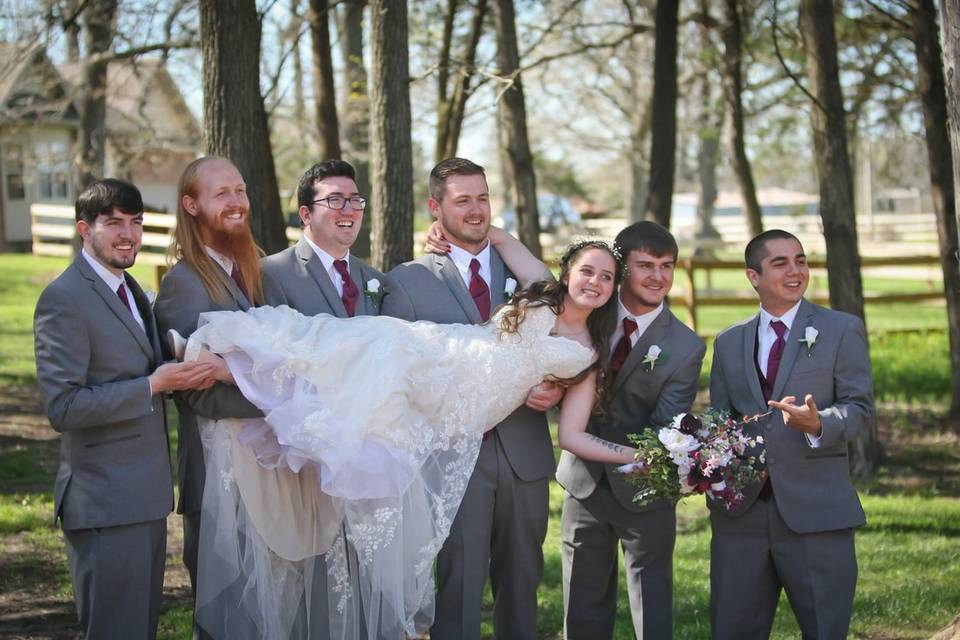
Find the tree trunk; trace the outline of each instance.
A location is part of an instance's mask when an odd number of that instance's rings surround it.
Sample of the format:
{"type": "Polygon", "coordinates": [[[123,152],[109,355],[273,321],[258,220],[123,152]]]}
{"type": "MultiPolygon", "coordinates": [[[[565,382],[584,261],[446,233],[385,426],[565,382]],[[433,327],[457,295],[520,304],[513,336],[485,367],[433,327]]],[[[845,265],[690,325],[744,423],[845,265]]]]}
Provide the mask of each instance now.
{"type": "Polygon", "coordinates": [[[725,18],[722,34],[724,45],[723,69],[724,73],[723,86],[730,118],[729,137],[729,145],[732,163],[740,189],[744,212],[752,235],[757,235],[763,231],[762,215],[757,196],[751,165],[745,150],[744,111],[742,101],[743,82],[742,77],[742,33],[740,9],[740,0],[724,0],[725,18]]]}
{"type": "Polygon", "coordinates": [[[406,0],[373,0],[371,4],[372,22],[371,146],[372,215],[372,262],[375,267],[385,271],[402,262],[413,259],[413,187],[411,121],[406,0]]]}
{"type": "MultiPolygon", "coordinates": [[[[713,89],[716,83],[710,68],[704,66],[698,70],[697,85],[700,93],[698,118],[699,144],[697,163],[698,180],[696,217],[694,227],[694,237],[696,241],[708,241],[706,246],[701,242],[696,242],[695,256],[713,256],[713,248],[709,242],[720,237],[713,223],[717,190],[716,169],[719,155],[721,131],[724,119],[725,106],[722,94],[717,100],[713,89]]],[[[707,26],[701,25],[701,38],[703,50],[713,50],[707,26]]]]}
{"type": "Polygon", "coordinates": [[[203,61],[203,111],[204,145],[206,153],[231,159],[248,182],[251,213],[250,222],[255,240],[268,255],[287,247],[284,218],[282,213],[265,109],[260,89],[260,55],[261,25],[254,0],[201,0],[199,4],[200,20],[200,44],[203,61]]]}
{"type": "MultiPolygon", "coordinates": [[[[366,0],[347,0],[345,4],[340,38],[344,62],[345,91],[342,105],[343,149],[344,158],[352,163],[356,171],[356,180],[360,193],[370,196],[369,161],[370,125],[370,107],[368,93],[367,73],[364,65],[363,18],[366,0]]],[[[372,203],[365,212],[361,231],[351,250],[353,254],[368,259],[372,253],[370,239],[372,220],[372,203]]]]}
{"type": "MultiPolygon", "coordinates": [[[[647,196],[647,185],[649,163],[646,154],[647,139],[650,133],[651,113],[647,87],[643,86],[639,69],[649,61],[649,52],[638,47],[638,39],[635,35],[629,42],[630,65],[629,74],[630,107],[629,160],[630,171],[627,198],[628,221],[631,223],[643,220],[647,196]]],[[[630,18],[633,23],[632,13],[630,18]]]]}
{"type": "Polygon", "coordinates": [[[800,25],[804,43],[808,79],[812,96],[811,116],[815,153],[820,186],[820,210],[826,242],[830,303],[833,308],[864,318],[863,296],[853,194],[853,183],[846,142],[847,137],[842,94],[839,81],[833,7],[831,0],[802,0],[800,6],[800,25]]]}
{"type": "MultiPolygon", "coordinates": [[[[960,158],[960,5],[952,0],[940,0],[944,70],[945,76],[948,81],[947,88],[949,122],[949,131],[953,158],[960,158]]],[[[957,220],[957,227],[960,228],[960,190],[954,189],[954,203],[957,220]]],[[[954,185],[960,184],[960,162],[953,162],[953,175],[954,185]]]]}
{"type": "Polygon", "coordinates": [[[448,81],[451,63],[451,54],[453,34],[459,2],[458,0],[447,0],[447,7],[444,16],[443,30],[437,72],[437,123],[434,158],[434,162],[437,163],[447,156],[442,155],[446,148],[446,140],[449,130],[449,116],[450,104],[448,98],[448,81]]]}
{"type": "Polygon", "coordinates": [[[94,181],[104,177],[106,145],[106,126],[107,60],[102,56],[111,50],[114,36],[117,7],[117,0],[91,0],[84,9],[83,16],[85,36],[85,55],[83,67],[83,81],[79,89],[80,114],[81,124],[79,134],[79,143],[77,169],[78,183],[78,193],[94,181]]]}
{"type": "Polygon", "coordinates": [[[464,67],[458,75],[454,85],[454,90],[450,100],[451,104],[447,141],[447,146],[445,150],[446,157],[451,157],[456,155],[464,118],[466,103],[472,92],[471,84],[474,74],[474,63],[480,38],[482,34],[487,10],[487,0],[477,0],[466,51],[464,57],[464,67]]]}
{"type": "Polygon", "coordinates": [[[75,16],[79,4],[79,0],[66,0],[63,5],[64,15],[68,18],[72,18],[69,23],[65,22],[63,26],[66,40],[67,61],[71,63],[76,63],[80,61],[80,49],[79,42],[80,26],[79,19],[75,16]]]}
{"type": "Polygon", "coordinates": [[[313,59],[313,64],[319,151],[320,159],[340,159],[339,127],[337,113],[329,29],[329,10],[327,0],[310,0],[309,18],[313,59]]]}
{"type": "Polygon", "coordinates": [[[456,156],[467,100],[471,94],[471,84],[474,73],[474,63],[479,42],[483,29],[487,8],[487,0],[477,0],[461,68],[456,75],[453,91],[439,107],[436,158],[438,162],[444,158],[456,156]]]}
{"type": "Polygon", "coordinates": [[[537,201],[536,181],[527,132],[524,94],[519,69],[519,55],[517,43],[513,0],[496,0],[494,15],[497,30],[499,77],[509,83],[503,91],[499,103],[499,114],[505,128],[507,143],[506,147],[510,169],[514,177],[516,188],[516,215],[519,238],[538,259],[542,253],[539,235],[539,215],[537,201]]]}
{"type": "MultiPolygon", "coordinates": [[[[804,43],[808,80],[812,97],[811,115],[816,161],[820,185],[820,213],[823,225],[827,252],[827,266],[831,307],[865,318],[853,194],[853,183],[846,143],[846,127],[842,95],[840,87],[832,0],[800,0],[800,26],[804,43]]],[[[849,443],[851,471],[855,476],[867,474],[879,468],[883,455],[875,419],[849,443]]]]}
{"type": "Polygon", "coordinates": [[[304,88],[305,84],[301,51],[299,44],[299,31],[302,18],[300,11],[300,0],[290,0],[290,22],[287,32],[288,39],[292,48],[292,56],[294,79],[293,83],[294,91],[294,121],[297,128],[301,131],[307,130],[306,103],[304,88]]]}
{"type": "Polygon", "coordinates": [[[938,226],[938,241],[947,307],[948,329],[950,347],[953,395],[948,415],[953,419],[960,417],[960,271],[958,267],[958,239],[953,174],[953,160],[948,140],[942,134],[948,129],[946,90],[936,24],[936,12],[933,0],[919,0],[916,7],[911,10],[912,34],[916,48],[918,65],[918,88],[922,102],[931,180],[931,193],[938,226]]]}
{"type": "Polygon", "coordinates": [[[654,85],[652,105],[652,124],[649,189],[645,206],[644,217],[655,221],[669,229],[670,225],[674,182],[676,143],[677,63],[678,12],[679,2],[672,0],[658,0],[655,15],[654,85]]]}

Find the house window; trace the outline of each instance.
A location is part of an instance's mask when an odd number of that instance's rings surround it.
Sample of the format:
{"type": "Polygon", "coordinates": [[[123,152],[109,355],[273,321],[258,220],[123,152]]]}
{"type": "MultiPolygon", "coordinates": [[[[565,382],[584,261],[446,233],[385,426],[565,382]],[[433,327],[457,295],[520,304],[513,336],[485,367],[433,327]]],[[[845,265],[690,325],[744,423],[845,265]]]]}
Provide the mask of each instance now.
{"type": "Polygon", "coordinates": [[[15,143],[9,143],[4,145],[3,162],[3,167],[6,184],[6,195],[8,200],[25,200],[24,166],[23,151],[22,145],[15,143]]]}
{"type": "Polygon", "coordinates": [[[38,194],[39,200],[64,200],[68,199],[69,165],[68,150],[66,141],[60,140],[41,140],[36,142],[35,148],[38,194]]]}

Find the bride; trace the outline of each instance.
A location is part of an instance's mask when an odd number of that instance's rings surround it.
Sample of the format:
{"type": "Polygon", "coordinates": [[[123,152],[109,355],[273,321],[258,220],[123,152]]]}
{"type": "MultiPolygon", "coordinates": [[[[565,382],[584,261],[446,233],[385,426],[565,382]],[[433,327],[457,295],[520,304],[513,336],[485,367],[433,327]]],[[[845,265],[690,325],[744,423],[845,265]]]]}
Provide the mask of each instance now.
{"type": "Polygon", "coordinates": [[[484,325],[441,325],[370,316],[340,319],[325,315],[306,317],[287,307],[261,307],[245,312],[207,312],[187,345],[185,359],[208,359],[218,365],[218,378],[234,382],[264,413],[265,419],[213,421],[201,427],[208,476],[203,502],[197,617],[206,628],[224,632],[224,637],[287,638],[313,626],[326,625],[332,638],[413,636],[428,629],[433,613],[433,562],[449,532],[477,458],[483,432],[523,404],[528,390],[547,378],[568,387],[561,405],[558,432],[560,446],[583,458],[612,463],[632,463],[634,450],[599,439],[584,430],[592,411],[603,408],[608,385],[607,342],[616,322],[616,291],[621,265],[610,247],[599,240],[573,244],[562,257],[559,282],[536,282],[519,292],[484,325]],[[329,589],[329,620],[309,620],[312,557],[326,553],[329,589]]]}

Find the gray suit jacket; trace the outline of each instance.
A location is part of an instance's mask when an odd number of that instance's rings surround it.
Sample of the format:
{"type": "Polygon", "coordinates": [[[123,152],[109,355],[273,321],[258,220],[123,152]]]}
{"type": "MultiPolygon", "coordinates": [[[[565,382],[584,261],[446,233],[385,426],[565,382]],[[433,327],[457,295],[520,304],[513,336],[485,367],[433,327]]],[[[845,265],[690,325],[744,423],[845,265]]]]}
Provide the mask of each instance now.
{"type": "MultiPolygon", "coordinates": [[[[273,306],[287,305],[308,316],[325,313],[338,317],[347,317],[345,307],[321,261],[306,240],[301,238],[296,245],[261,260],[264,291],[267,304],[273,306]]],[[[388,289],[388,277],[351,254],[349,264],[351,277],[361,293],[357,303],[355,315],[379,315],[380,305],[388,289]],[[375,278],[381,282],[381,298],[378,302],[364,293],[370,280],[375,278]]]]}
{"type": "Polygon", "coordinates": [[[47,415],[54,429],[61,433],[60,461],[55,484],[55,514],[61,518],[65,530],[124,525],[166,518],[173,504],[169,449],[162,395],[152,396],[147,378],[162,361],[157,333],[146,297],[136,281],[128,275],[125,280],[145,322],[146,332],[137,324],[131,313],[81,256],[44,290],[37,303],[34,321],[37,376],[47,415]]]}
{"type": "MultiPolygon", "coordinates": [[[[381,313],[411,321],[424,320],[445,324],[453,323],[476,324],[481,322],[480,314],[455,264],[448,257],[430,254],[396,267],[389,273],[392,289],[383,301],[381,313]]],[[[545,414],[521,406],[497,426],[495,434],[499,438],[513,471],[520,479],[527,481],[548,477],[554,472],[555,462],[545,414]]],[[[491,249],[491,300],[493,309],[505,302],[504,284],[508,274],[500,255],[491,249]]]]}
{"type": "MultiPolygon", "coordinates": [[[[196,419],[197,415],[212,419],[261,417],[262,413],[244,397],[236,386],[218,383],[208,390],[175,392],[174,397],[179,414],[178,477],[180,492],[177,513],[197,512],[201,508],[205,475],[203,452],[196,419]]],[[[169,329],[175,329],[186,338],[196,330],[200,313],[209,311],[232,310],[245,310],[251,307],[246,297],[227,274],[218,269],[219,274],[231,295],[227,301],[215,301],[210,297],[198,275],[191,266],[181,261],[164,276],[154,308],[160,333],[163,337],[169,329]]]]}
{"type": "MultiPolygon", "coordinates": [[[[823,428],[820,448],[811,448],[802,432],[786,426],[778,410],[760,422],[748,425],[749,432],[764,437],[767,465],[778,508],[786,524],[799,534],[860,526],[865,523],[865,516],[849,476],[847,443],[861,428],[866,428],[873,415],[873,390],[865,329],[862,322],[854,316],[820,307],[803,300],[788,336],[772,396],[777,399],[793,394],[801,403],[805,394],[811,393],[820,411],[823,428]],[[810,325],[820,332],[810,350],[800,341],[810,325]]],[[[758,316],[729,328],[716,337],[710,388],[711,403],[714,408],[728,410],[738,417],[767,412],[755,364],[758,316]]],[[[757,483],[748,493],[744,502],[731,512],[710,503],[714,516],[735,517],[742,514],[755,500],[761,485],[757,483]]]]}
{"type": "MultiPolygon", "coordinates": [[[[703,340],[665,308],[642,335],[631,351],[614,381],[610,411],[606,417],[592,419],[588,427],[589,432],[610,441],[629,445],[626,435],[650,428],[658,428],[671,422],[676,415],[690,410],[696,395],[705,346],[703,340]],[[649,348],[658,345],[662,351],[660,359],[651,372],[642,362],[649,348]]],[[[659,501],[641,507],[631,500],[637,489],[625,483],[623,474],[614,471],[617,465],[586,461],[564,450],[561,457],[557,473],[557,481],[575,498],[586,500],[595,490],[604,473],[618,502],[627,511],[638,512],[673,506],[668,501],[659,501]]]]}

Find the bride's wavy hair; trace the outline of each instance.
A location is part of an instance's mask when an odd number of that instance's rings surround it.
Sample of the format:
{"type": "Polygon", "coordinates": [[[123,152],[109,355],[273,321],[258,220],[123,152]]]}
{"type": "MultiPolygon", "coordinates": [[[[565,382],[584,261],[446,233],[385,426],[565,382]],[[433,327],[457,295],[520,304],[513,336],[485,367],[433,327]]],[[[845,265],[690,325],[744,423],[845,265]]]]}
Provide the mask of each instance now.
{"type": "Polygon", "coordinates": [[[618,290],[623,274],[623,265],[617,249],[604,241],[590,239],[572,243],[560,258],[560,273],[557,281],[538,281],[523,289],[518,290],[506,305],[500,319],[500,330],[505,333],[515,333],[523,322],[528,304],[549,306],[557,316],[564,310],[564,299],[568,292],[568,281],[570,272],[577,259],[586,251],[596,249],[606,252],[612,257],[615,265],[613,293],[605,304],[589,313],[586,323],[592,346],[598,357],[592,368],[598,371],[597,394],[594,405],[596,410],[603,412],[606,406],[612,377],[609,366],[609,340],[616,327],[618,312],[618,290]]]}

